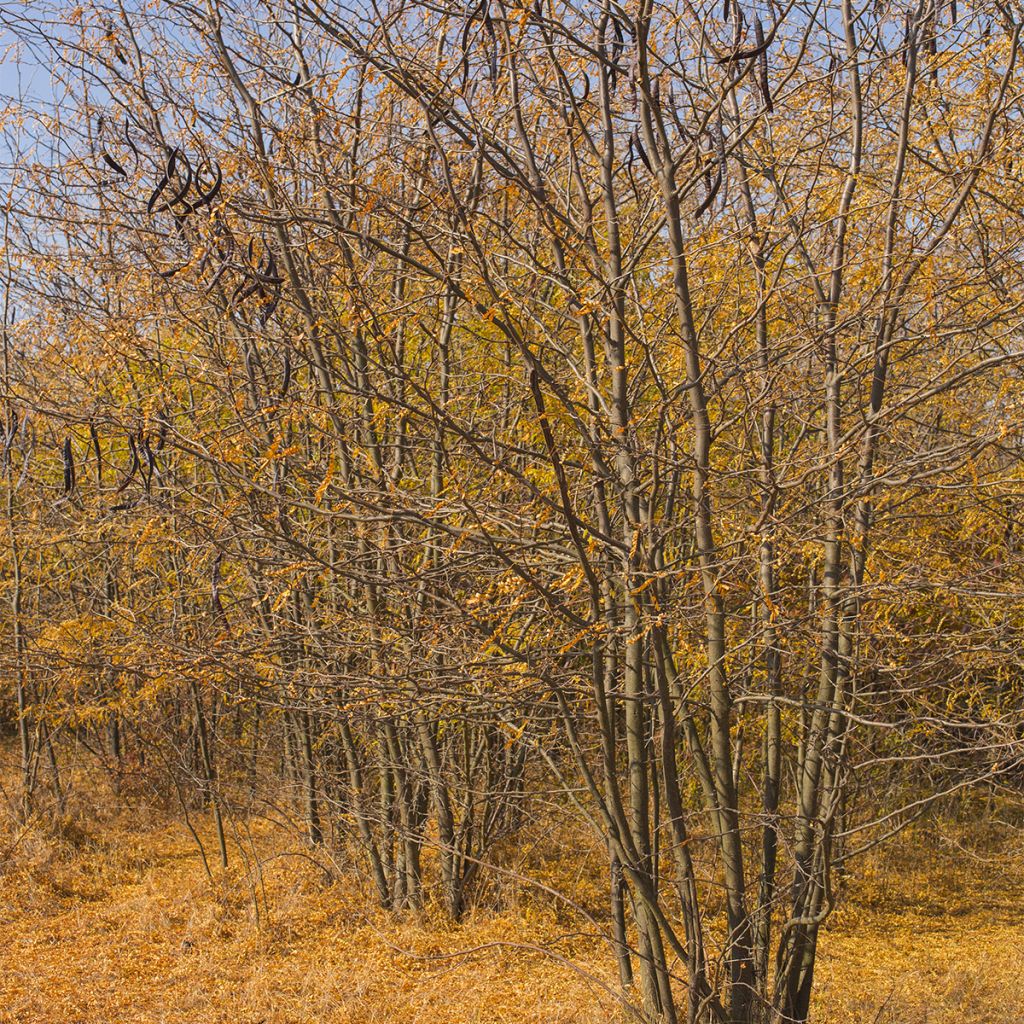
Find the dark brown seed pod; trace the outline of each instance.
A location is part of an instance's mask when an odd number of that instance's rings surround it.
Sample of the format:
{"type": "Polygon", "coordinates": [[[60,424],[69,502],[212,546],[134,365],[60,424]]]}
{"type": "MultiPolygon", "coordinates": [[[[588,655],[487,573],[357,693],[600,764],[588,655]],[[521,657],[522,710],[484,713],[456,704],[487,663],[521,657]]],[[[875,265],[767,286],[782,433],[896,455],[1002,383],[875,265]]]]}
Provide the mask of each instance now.
{"type": "Polygon", "coordinates": [[[128,179],[128,174],[124,167],[114,158],[108,152],[103,152],[103,161],[123,180],[128,179]]]}
{"type": "Polygon", "coordinates": [[[97,478],[97,485],[102,487],[102,477],[103,471],[102,452],[99,437],[94,423],[90,422],[89,426],[90,436],[92,442],[97,464],[97,468],[96,472],[97,478]]]}
{"type": "Polygon", "coordinates": [[[759,17],[755,23],[755,39],[758,51],[759,77],[760,88],[765,108],[769,113],[773,112],[773,105],[768,73],[767,52],[768,46],[765,40],[762,22],[759,17]]]}
{"type": "Polygon", "coordinates": [[[147,206],[147,212],[151,215],[155,212],[167,210],[181,201],[191,186],[192,178],[192,170],[191,165],[187,158],[176,146],[170,149],[164,173],[150,197],[147,206]],[[172,197],[157,207],[157,203],[176,174],[179,158],[185,166],[185,177],[183,185],[179,187],[172,197]]]}
{"type": "Polygon", "coordinates": [[[287,349],[284,354],[283,365],[283,378],[279,397],[282,399],[287,396],[291,380],[291,374],[292,370],[291,363],[290,354],[287,349]]]}
{"type": "Polygon", "coordinates": [[[277,288],[267,303],[265,303],[260,313],[259,320],[260,326],[266,326],[277,307],[280,301],[280,288],[277,288]]]}
{"type": "Polygon", "coordinates": [[[64,493],[69,495],[75,487],[76,483],[76,478],[75,467],[70,436],[64,442],[62,451],[63,459],[63,479],[64,493]]]}
{"type": "Polygon", "coordinates": [[[215,162],[209,162],[205,160],[197,167],[194,180],[198,194],[197,198],[189,205],[190,213],[210,205],[219,193],[222,185],[222,171],[220,165],[215,162]],[[213,183],[204,190],[200,184],[204,171],[213,171],[213,183]]]}
{"type": "Polygon", "coordinates": [[[144,483],[147,494],[151,488],[151,483],[156,467],[155,457],[150,446],[148,434],[142,438],[142,448],[146,466],[144,473],[144,483]]]}
{"type": "Polygon", "coordinates": [[[137,168],[140,157],[139,151],[131,137],[129,129],[129,122],[127,116],[126,116],[124,124],[124,131],[125,139],[129,147],[132,151],[135,159],[135,165],[137,168]]]}
{"type": "Polygon", "coordinates": [[[716,198],[721,187],[723,178],[722,173],[721,164],[719,164],[713,181],[711,178],[710,171],[705,171],[704,180],[706,193],[705,197],[695,210],[694,216],[699,219],[710,207],[716,198]]]}
{"type": "Polygon", "coordinates": [[[169,280],[189,266],[189,262],[187,262],[163,271],[158,271],[158,276],[165,280],[169,280]]]}
{"type": "Polygon", "coordinates": [[[116,493],[121,493],[135,477],[140,465],[137,447],[133,435],[128,434],[128,442],[131,455],[131,463],[126,478],[118,488],[116,493]]]}
{"type": "Polygon", "coordinates": [[[229,263],[225,260],[218,269],[204,291],[204,295],[208,295],[217,285],[229,267],[229,263]]]}
{"type": "Polygon", "coordinates": [[[653,168],[646,152],[640,139],[638,126],[634,130],[631,143],[635,148],[637,154],[648,171],[653,174],[653,168]]]}
{"type": "Polygon", "coordinates": [[[5,466],[9,463],[11,448],[18,429],[18,417],[16,412],[12,412],[11,417],[11,424],[9,430],[5,433],[3,449],[3,462],[5,466]]]}
{"type": "Polygon", "coordinates": [[[485,9],[484,18],[484,23],[489,39],[489,64],[490,78],[492,83],[496,82],[498,77],[498,42],[492,19],[488,10],[485,9]]]}
{"type": "Polygon", "coordinates": [[[613,14],[612,19],[612,23],[614,35],[614,41],[612,47],[612,61],[616,62],[621,55],[625,47],[623,29],[618,19],[613,14]]]}

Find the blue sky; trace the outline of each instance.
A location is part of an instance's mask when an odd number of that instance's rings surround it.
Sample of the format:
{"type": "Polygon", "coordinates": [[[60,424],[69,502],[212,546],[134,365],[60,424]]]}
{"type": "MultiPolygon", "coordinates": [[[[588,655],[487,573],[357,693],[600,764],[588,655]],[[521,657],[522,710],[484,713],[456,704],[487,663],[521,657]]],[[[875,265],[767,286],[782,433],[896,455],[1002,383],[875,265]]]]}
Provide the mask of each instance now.
{"type": "Polygon", "coordinates": [[[32,3],[10,3],[0,0],[0,96],[39,102],[51,98],[51,83],[47,57],[40,49],[18,41],[20,26],[31,26],[35,9],[32,3]]]}

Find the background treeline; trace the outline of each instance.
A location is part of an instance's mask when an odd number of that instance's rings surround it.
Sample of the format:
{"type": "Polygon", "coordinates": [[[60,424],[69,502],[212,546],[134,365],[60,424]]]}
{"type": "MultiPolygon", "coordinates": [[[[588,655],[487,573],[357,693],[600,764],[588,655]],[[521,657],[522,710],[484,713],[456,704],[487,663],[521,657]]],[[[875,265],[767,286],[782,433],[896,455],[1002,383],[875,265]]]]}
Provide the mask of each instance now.
{"type": "Polygon", "coordinates": [[[226,864],[228,823],[255,813],[288,813],[323,852],[344,851],[382,905],[399,910],[437,902],[457,919],[486,891],[516,830],[551,823],[551,845],[584,828],[606,849],[607,905],[586,924],[605,933],[626,1002],[650,1019],[747,1023],[807,1019],[817,939],[850,859],[946,798],[1019,795],[1024,738],[1021,650],[1022,341],[1020,11],[1002,3],[596,3],[398,0],[377,6],[275,0],[260,7],[172,2],[0,9],[25,59],[53,81],[3,110],[4,177],[2,711],[19,764],[18,813],[63,813],[69,763],[89,755],[115,786],[151,787],[214,816],[226,864]]]}

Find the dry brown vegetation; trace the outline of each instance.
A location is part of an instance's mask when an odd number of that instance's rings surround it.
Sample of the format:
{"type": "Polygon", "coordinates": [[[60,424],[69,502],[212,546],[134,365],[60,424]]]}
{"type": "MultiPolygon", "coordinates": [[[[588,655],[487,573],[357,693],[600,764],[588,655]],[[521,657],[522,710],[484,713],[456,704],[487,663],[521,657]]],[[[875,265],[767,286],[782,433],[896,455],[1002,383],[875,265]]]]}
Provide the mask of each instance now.
{"type": "Polygon", "coordinates": [[[659,1024],[912,1024],[1016,1020],[1024,806],[1024,0],[158,0],[0,0],[0,685],[0,755],[6,1015],[19,1022],[619,1021],[659,1024]]]}
{"type": "MultiPolygon", "coordinates": [[[[139,799],[119,805],[95,791],[59,824],[18,826],[7,816],[0,839],[0,1020],[5,1024],[215,1024],[369,1024],[373,1022],[456,1024],[603,1022],[628,1018],[614,1002],[612,964],[600,940],[573,932],[579,919],[522,885],[509,881],[491,904],[453,926],[436,907],[400,916],[372,909],[356,865],[335,865],[332,878],[282,826],[266,820],[235,824],[231,870],[207,879],[195,841],[176,815],[139,799]]],[[[1020,1020],[1018,980],[1024,965],[1020,908],[1024,894],[1024,850],[1019,837],[998,828],[977,829],[982,808],[962,808],[973,825],[937,817],[856,864],[856,883],[825,931],[814,1020],[839,1024],[1011,1024],[1020,1020]]],[[[533,878],[549,878],[600,899],[601,878],[589,878],[586,858],[536,864],[526,843],[520,853],[533,878]]],[[[198,820],[199,833],[213,849],[212,821],[198,820]]]]}

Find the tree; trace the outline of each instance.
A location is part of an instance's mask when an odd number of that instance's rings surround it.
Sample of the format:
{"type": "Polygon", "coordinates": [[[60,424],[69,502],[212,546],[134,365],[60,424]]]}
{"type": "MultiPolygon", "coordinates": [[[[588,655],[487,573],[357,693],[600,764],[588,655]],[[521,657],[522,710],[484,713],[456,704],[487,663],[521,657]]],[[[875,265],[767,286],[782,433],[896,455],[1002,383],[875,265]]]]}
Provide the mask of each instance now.
{"type": "Polygon", "coordinates": [[[53,435],[31,478],[34,535],[16,510],[13,460],[6,478],[17,690],[26,765],[47,744],[57,785],[52,722],[80,736],[97,720],[118,763],[127,726],[141,748],[187,751],[185,788],[221,818],[247,783],[251,800],[277,752],[313,845],[357,846],[379,902],[398,909],[436,897],[458,918],[536,791],[551,786],[607,850],[609,950],[648,1019],[747,1022],[808,1019],[819,930],[836,903],[836,870],[948,791],[1013,776],[1020,762],[1020,704],[1013,641],[1019,610],[1000,620],[995,608],[1019,565],[1012,538],[1019,466],[1019,266],[1015,245],[1019,22],[1009,9],[824,5],[482,4],[471,9],[420,1],[341,9],[307,0],[247,21],[225,5],[164,4],[158,19],[115,7],[21,34],[61,50],[60,71],[80,87],[45,127],[54,155],[16,183],[8,216],[7,287],[22,307],[9,332],[22,346],[6,375],[8,449],[31,458],[13,425],[37,418],[53,435]],[[25,539],[39,550],[31,631],[24,626],[25,539]],[[78,664],[61,638],[84,629],[100,653],[78,664]],[[954,641],[967,660],[963,670],[941,670],[942,651],[954,641]],[[421,852],[437,849],[435,876],[426,879],[421,852]],[[912,785],[917,765],[929,765],[929,788],[912,785]]]}

